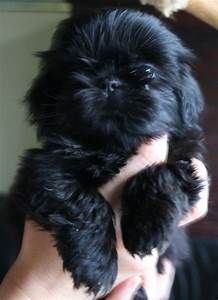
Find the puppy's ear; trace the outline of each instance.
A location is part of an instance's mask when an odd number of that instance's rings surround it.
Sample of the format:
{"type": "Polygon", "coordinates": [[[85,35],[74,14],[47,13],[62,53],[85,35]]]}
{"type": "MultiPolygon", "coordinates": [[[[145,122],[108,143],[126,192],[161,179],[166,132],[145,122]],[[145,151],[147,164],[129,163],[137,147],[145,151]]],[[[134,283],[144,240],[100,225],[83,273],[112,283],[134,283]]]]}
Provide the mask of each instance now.
{"type": "Polygon", "coordinates": [[[29,119],[32,124],[36,124],[38,128],[38,136],[41,137],[47,136],[49,132],[55,132],[58,127],[56,116],[64,118],[61,114],[60,109],[58,109],[58,105],[63,101],[63,96],[61,92],[65,90],[69,80],[71,69],[72,60],[75,55],[71,46],[74,34],[74,21],[72,17],[70,17],[59,24],[53,36],[49,50],[37,53],[36,56],[40,57],[40,69],[38,74],[31,86],[25,98],[25,101],[29,109],[29,119]]]}
{"type": "Polygon", "coordinates": [[[24,100],[28,107],[29,117],[30,123],[37,125],[38,129],[38,133],[39,137],[46,135],[46,131],[51,128],[52,124],[54,124],[54,117],[56,113],[56,106],[61,84],[63,80],[64,74],[63,70],[58,63],[53,63],[57,61],[56,56],[56,52],[52,50],[47,51],[36,54],[41,58],[41,65],[40,70],[37,76],[34,80],[24,100]]]}
{"type": "Polygon", "coordinates": [[[181,117],[181,121],[187,125],[188,127],[192,127],[198,124],[199,120],[200,113],[204,110],[203,109],[204,104],[202,94],[199,86],[192,74],[190,66],[186,62],[182,61],[181,63],[180,61],[180,73],[179,78],[180,76],[179,84],[176,91],[179,107],[181,117]]]}

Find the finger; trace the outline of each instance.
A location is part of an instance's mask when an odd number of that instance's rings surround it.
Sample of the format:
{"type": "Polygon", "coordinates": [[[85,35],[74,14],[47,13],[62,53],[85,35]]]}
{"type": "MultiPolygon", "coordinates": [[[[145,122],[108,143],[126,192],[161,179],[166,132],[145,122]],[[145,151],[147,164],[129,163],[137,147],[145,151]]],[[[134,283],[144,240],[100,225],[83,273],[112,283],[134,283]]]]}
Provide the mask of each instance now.
{"type": "Polygon", "coordinates": [[[193,166],[195,167],[196,173],[197,174],[199,178],[203,180],[204,186],[202,190],[199,194],[199,200],[196,204],[191,210],[180,223],[179,226],[183,226],[191,223],[202,218],[207,215],[208,209],[209,187],[209,181],[208,174],[207,170],[205,166],[200,160],[193,158],[192,161],[193,166]]]}
{"type": "Polygon", "coordinates": [[[144,268],[150,269],[154,267],[157,263],[159,258],[159,254],[157,248],[156,248],[152,249],[152,250],[150,255],[147,255],[141,259],[142,262],[144,266],[144,268]]]}
{"type": "Polygon", "coordinates": [[[144,271],[141,276],[143,280],[143,287],[146,291],[147,296],[149,300],[155,300],[159,299],[158,297],[159,293],[159,289],[157,289],[157,287],[159,284],[157,277],[158,273],[157,272],[157,263],[159,258],[159,254],[157,249],[153,249],[152,252],[152,254],[150,255],[145,256],[142,260],[143,268],[144,266],[144,271]]]}
{"type": "Polygon", "coordinates": [[[156,267],[150,268],[149,272],[147,272],[143,281],[143,286],[145,289],[149,300],[165,299],[169,299],[170,292],[174,281],[175,273],[175,269],[173,265],[168,259],[164,259],[162,263],[163,263],[164,267],[164,272],[163,274],[159,274],[156,267]]]}
{"type": "Polygon", "coordinates": [[[117,286],[106,299],[107,300],[131,300],[134,296],[134,295],[140,287],[142,283],[142,279],[138,276],[137,277],[133,277],[128,279],[117,286]]]}
{"type": "Polygon", "coordinates": [[[168,153],[168,137],[169,136],[165,135],[161,137],[156,139],[151,139],[148,143],[141,145],[142,146],[138,149],[138,153],[144,160],[145,165],[149,165],[157,163],[163,162],[167,159],[168,153]]]}
{"type": "Polygon", "coordinates": [[[175,268],[172,263],[168,259],[164,259],[162,263],[163,263],[164,268],[164,272],[163,274],[159,274],[157,275],[158,289],[159,290],[158,295],[159,296],[158,299],[169,299],[170,295],[175,276],[175,268]]]}

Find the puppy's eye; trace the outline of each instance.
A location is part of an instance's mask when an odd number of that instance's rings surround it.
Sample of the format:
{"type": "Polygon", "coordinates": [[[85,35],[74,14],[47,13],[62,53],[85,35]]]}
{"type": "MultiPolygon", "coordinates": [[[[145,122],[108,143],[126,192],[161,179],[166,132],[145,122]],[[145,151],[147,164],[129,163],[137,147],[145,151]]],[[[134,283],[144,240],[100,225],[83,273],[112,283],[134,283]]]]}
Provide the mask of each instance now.
{"type": "Polygon", "coordinates": [[[135,68],[130,71],[130,74],[135,77],[138,81],[145,83],[143,84],[148,84],[156,78],[156,74],[154,69],[149,65],[142,65],[141,67],[135,68]]]}
{"type": "Polygon", "coordinates": [[[147,80],[150,81],[154,79],[155,77],[156,79],[156,75],[154,69],[151,68],[153,67],[147,66],[145,68],[145,75],[147,80]]]}

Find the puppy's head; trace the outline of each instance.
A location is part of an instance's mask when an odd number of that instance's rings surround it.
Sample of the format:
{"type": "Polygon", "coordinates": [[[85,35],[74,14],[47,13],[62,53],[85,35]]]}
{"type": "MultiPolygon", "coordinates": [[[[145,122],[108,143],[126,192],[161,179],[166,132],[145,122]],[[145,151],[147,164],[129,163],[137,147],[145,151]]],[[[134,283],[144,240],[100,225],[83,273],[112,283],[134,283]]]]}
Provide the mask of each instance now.
{"type": "Polygon", "coordinates": [[[181,126],[191,126],[196,123],[202,107],[200,93],[196,83],[190,73],[189,63],[191,58],[190,52],[185,48],[177,37],[162,25],[158,19],[140,12],[129,10],[109,10],[88,18],[79,20],[71,18],[62,22],[55,34],[51,47],[48,51],[41,53],[42,63],[40,72],[27,96],[30,107],[31,120],[38,125],[40,137],[48,137],[55,134],[79,139],[83,142],[88,139],[100,140],[104,143],[108,143],[108,138],[115,141],[127,140],[132,137],[137,138],[153,137],[165,133],[169,134],[181,130],[181,126]]]}

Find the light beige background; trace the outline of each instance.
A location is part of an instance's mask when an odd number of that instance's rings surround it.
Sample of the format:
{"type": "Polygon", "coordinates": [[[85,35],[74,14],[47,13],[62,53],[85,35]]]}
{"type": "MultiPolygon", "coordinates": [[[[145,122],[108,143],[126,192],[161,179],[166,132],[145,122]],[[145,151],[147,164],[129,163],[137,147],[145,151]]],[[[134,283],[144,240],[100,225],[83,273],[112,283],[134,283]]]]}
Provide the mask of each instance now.
{"type": "Polygon", "coordinates": [[[20,157],[25,149],[37,146],[35,129],[29,126],[26,120],[26,110],[22,102],[27,89],[30,85],[31,81],[37,72],[38,63],[38,59],[33,56],[33,53],[40,50],[46,49],[50,43],[50,38],[58,22],[68,15],[64,13],[57,13],[5,12],[0,12],[0,191],[7,191],[13,180],[20,157]]]}

